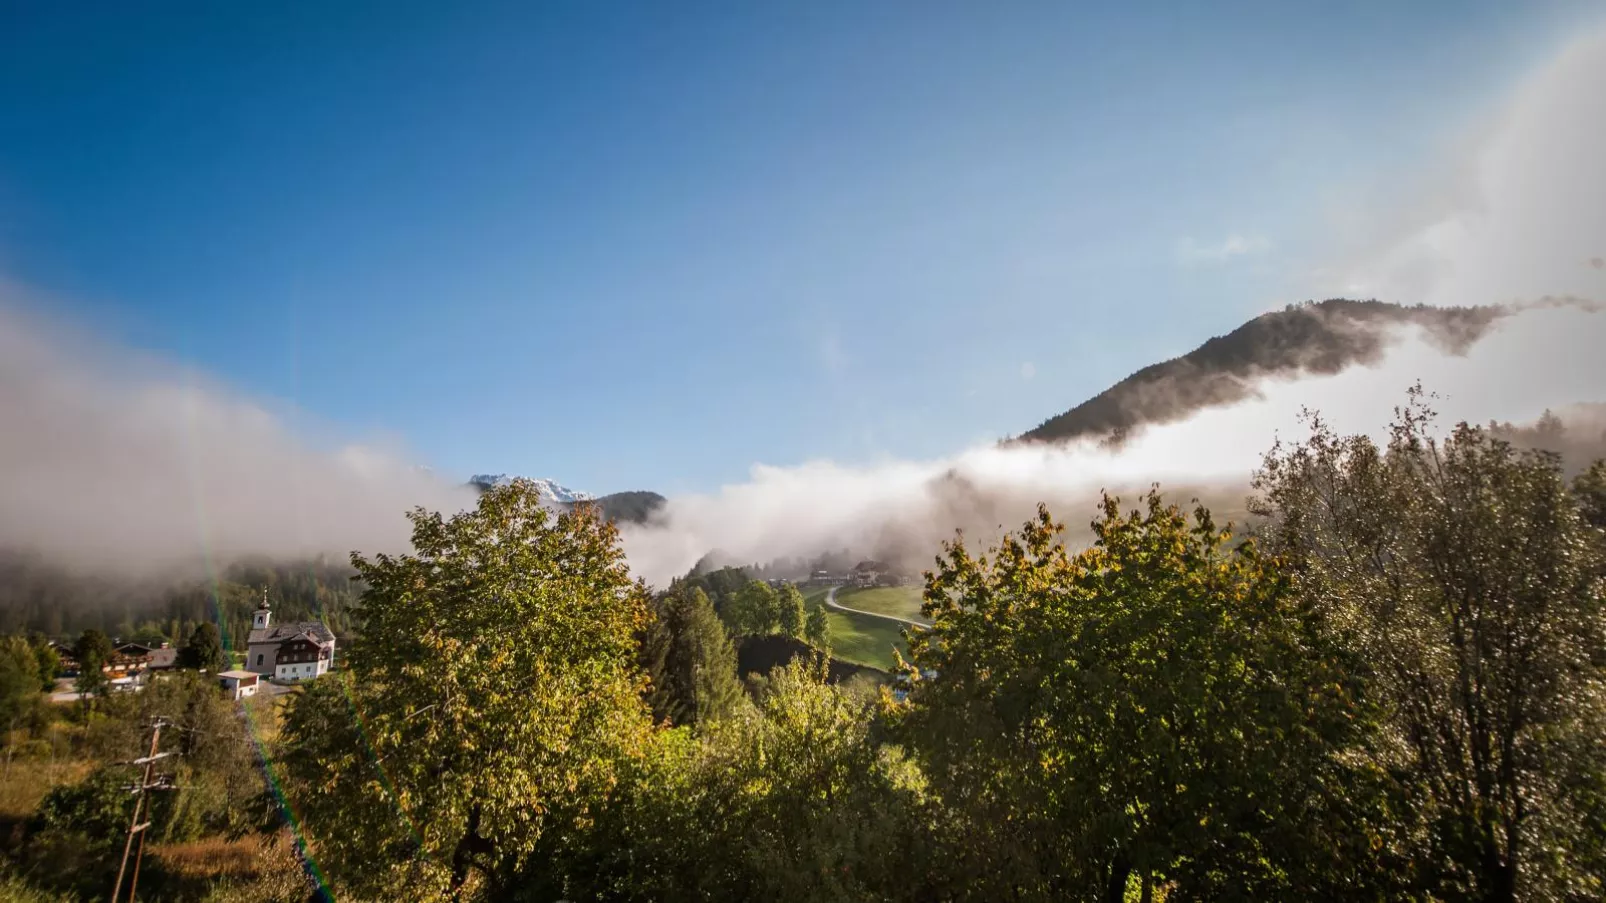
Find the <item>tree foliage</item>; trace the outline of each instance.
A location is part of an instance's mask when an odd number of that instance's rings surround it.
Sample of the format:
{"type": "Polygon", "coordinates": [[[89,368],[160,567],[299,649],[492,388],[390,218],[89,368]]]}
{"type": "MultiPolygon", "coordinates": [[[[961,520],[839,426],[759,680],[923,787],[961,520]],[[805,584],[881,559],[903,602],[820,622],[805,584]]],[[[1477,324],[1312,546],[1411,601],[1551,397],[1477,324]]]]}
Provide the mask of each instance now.
{"type": "Polygon", "coordinates": [[[741,901],[748,900],[920,900],[931,886],[920,851],[926,803],[913,767],[876,738],[874,701],[824,681],[818,663],[796,661],[771,673],[759,703],[694,734],[675,729],[655,735],[652,754],[641,761],[610,809],[582,835],[572,836],[550,855],[563,880],[532,890],[528,899],[741,901]]]}
{"type": "Polygon", "coordinates": [[[798,638],[803,638],[805,623],[804,599],[801,592],[795,584],[789,582],[783,584],[777,592],[775,601],[776,611],[776,625],[782,634],[798,638]]]}
{"type": "Polygon", "coordinates": [[[1250,542],[1234,547],[1202,507],[1190,518],[1151,492],[1144,509],[1124,513],[1106,496],[1093,547],[1075,555],[1057,541],[1063,529],[1044,509],[989,557],[973,557],[961,539],[951,543],[928,582],[923,609],[933,627],[909,636],[912,661],[905,674],[911,688],[901,726],[938,792],[955,807],[966,839],[952,853],[964,863],[956,896],[1123,900],[1132,881],[1148,892],[1164,886],[1167,900],[1277,898],[1372,880],[1363,871],[1332,862],[1329,853],[1366,848],[1370,840],[1352,817],[1371,804],[1350,799],[1367,781],[1341,765],[1339,755],[1362,742],[1371,711],[1342,651],[1321,638],[1316,620],[1297,604],[1288,581],[1250,542]]]}
{"type": "Polygon", "coordinates": [[[750,580],[728,602],[725,620],[732,634],[740,635],[773,633],[780,624],[779,600],[775,590],[766,581],[750,580]]]}
{"type": "Polygon", "coordinates": [[[1606,460],[1599,460],[1574,480],[1573,488],[1581,512],[1586,522],[1598,530],[1606,531],[1606,460]]]}
{"type": "Polygon", "coordinates": [[[823,605],[816,605],[809,610],[804,624],[804,636],[808,643],[817,649],[826,650],[830,648],[831,643],[829,618],[823,605]]]}
{"type": "Polygon", "coordinates": [[[736,653],[706,594],[700,588],[681,586],[661,595],[654,603],[656,615],[641,646],[651,684],[649,698],[655,719],[676,724],[697,724],[731,714],[744,699],[737,671],[736,653]]]}
{"type": "Polygon", "coordinates": [[[9,725],[39,702],[41,686],[38,658],[33,647],[22,637],[0,637],[0,726],[9,725]]]}
{"type": "Polygon", "coordinates": [[[1409,790],[1410,809],[1402,814],[1402,828],[1416,841],[1418,891],[1443,899],[1557,899],[1598,897],[1606,870],[1601,854],[1602,737],[1606,737],[1606,643],[1600,545],[1578,498],[1569,492],[1555,454],[1519,450],[1463,423],[1442,441],[1431,432],[1432,413],[1419,390],[1399,416],[1385,447],[1363,437],[1338,437],[1317,417],[1306,442],[1272,451],[1258,480],[1266,541],[1288,560],[1307,600],[1346,637],[1387,712],[1385,743],[1370,756],[1374,766],[1398,774],[1409,790]]]}
{"type": "Polygon", "coordinates": [[[49,691],[54,689],[56,678],[61,669],[61,660],[55,649],[41,637],[36,637],[33,643],[33,651],[35,658],[36,671],[39,677],[41,691],[49,691]]]}
{"type": "Polygon", "coordinates": [[[226,670],[228,660],[223,648],[220,634],[215,624],[208,622],[203,622],[195,627],[188,640],[179,652],[178,661],[180,666],[188,669],[215,672],[226,670]]]}
{"type": "Polygon", "coordinates": [[[319,680],[292,706],[285,725],[286,763],[307,826],[318,834],[320,856],[357,893],[426,896],[431,889],[501,899],[545,866],[533,854],[544,835],[586,823],[611,795],[626,762],[640,755],[651,728],[634,643],[647,618],[645,589],[628,575],[615,530],[588,506],[556,516],[543,507],[535,485],[519,480],[481,495],[476,508],[448,518],[421,510],[413,512],[412,554],[352,559],[364,580],[362,640],[349,651],[346,672],[319,680]]]}
{"type": "Polygon", "coordinates": [[[79,675],[76,681],[76,689],[85,696],[105,694],[108,683],[108,679],[102,667],[111,660],[114,648],[109,638],[99,630],[91,628],[86,630],[80,635],[74,650],[79,666],[79,675]]]}

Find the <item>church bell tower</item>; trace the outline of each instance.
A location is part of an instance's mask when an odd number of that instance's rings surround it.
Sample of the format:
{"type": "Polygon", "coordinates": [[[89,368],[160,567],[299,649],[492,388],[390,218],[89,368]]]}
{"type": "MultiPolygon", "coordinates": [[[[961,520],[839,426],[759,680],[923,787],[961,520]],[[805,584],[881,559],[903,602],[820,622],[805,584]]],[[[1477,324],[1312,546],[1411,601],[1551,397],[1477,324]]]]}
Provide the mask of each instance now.
{"type": "Polygon", "coordinates": [[[267,597],[267,587],[263,586],[262,599],[257,609],[253,614],[253,629],[265,629],[269,627],[271,620],[271,614],[267,597]]]}

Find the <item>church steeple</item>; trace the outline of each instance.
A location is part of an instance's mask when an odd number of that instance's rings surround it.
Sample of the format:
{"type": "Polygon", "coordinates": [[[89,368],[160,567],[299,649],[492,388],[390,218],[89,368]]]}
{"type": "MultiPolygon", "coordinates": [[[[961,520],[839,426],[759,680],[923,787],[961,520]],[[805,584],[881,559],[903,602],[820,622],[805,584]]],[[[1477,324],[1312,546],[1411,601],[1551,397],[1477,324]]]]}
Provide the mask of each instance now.
{"type": "Polygon", "coordinates": [[[265,584],[262,588],[262,599],[257,609],[253,614],[253,629],[265,629],[269,627],[271,620],[271,612],[267,597],[268,589],[265,584]]]}

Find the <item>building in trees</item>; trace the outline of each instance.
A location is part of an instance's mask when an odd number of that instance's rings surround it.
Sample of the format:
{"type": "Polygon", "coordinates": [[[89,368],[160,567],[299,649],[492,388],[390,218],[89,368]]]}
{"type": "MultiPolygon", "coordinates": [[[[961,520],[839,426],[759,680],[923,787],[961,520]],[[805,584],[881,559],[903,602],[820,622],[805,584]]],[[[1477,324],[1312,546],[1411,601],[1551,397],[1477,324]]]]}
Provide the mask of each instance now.
{"type": "Polygon", "coordinates": [[[867,560],[858,563],[853,570],[853,579],[856,585],[863,587],[876,587],[879,576],[888,570],[885,564],[877,561],[867,560]]]}
{"type": "Polygon", "coordinates": [[[264,593],[263,600],[253,615],[253,625],[248,640],[246,668],[258,674],[282,680],[296,681],[313,679],[326,673],[332,667],[336,643],[333,633],[320,621],[302,621],[273,625],[271,612],[264,593]]]}
{"type": "Polygon", "coordinates": [[[153,671],[171,670],[177,666],[178,649],[174,647],[168,642],[163,642],[156,648],[151,650],[150,659],[147,665],[148,670],[153,671]]]}

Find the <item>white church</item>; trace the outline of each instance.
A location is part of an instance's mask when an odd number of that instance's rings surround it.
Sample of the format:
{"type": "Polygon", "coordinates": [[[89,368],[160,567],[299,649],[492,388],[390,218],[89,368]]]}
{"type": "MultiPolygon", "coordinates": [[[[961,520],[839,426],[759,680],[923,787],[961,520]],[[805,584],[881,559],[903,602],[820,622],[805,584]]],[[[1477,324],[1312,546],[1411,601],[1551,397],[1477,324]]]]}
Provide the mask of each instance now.
{"type": "Polygon", "coordinates": [[[249,635],[245,670],[278,680],[297,681],[313,679],[327,672],[333,664],[336,641],[331,631],[320,621],[304,621],[273,625],[265,589],[263,600],[253,615],[253,625],[249,635]]]}

